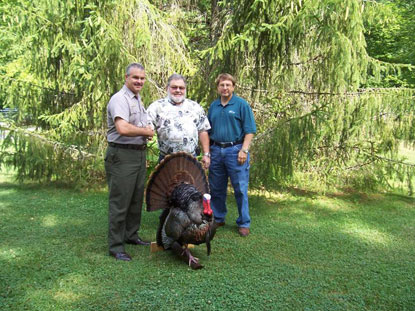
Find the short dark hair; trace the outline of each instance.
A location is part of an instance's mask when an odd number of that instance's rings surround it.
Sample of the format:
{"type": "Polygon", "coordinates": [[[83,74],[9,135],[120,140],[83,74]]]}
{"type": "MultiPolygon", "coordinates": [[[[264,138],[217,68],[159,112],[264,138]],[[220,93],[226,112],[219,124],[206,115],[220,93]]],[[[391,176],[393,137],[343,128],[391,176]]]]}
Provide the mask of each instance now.
{"type": "Polygon", "coordinates": [[[143,65],[139,63],[130,63],[126,68],[126,73],[125,73],[127,77],[129,75],[132,68],[137,68],[141,70],[145,70],[143,65]]]}
{"type": "Polygon", "coordinates": [[[219,74],[215,81],[217,87],[221,81],[226,80],[230,80],[232,83],[234,87],[236,83],[236,82],[235,78],[230,74],[226,73],[223,73],[219,74]]]}
{"type": "Polygon", "coordinates": [[[171,81],[176,80],[183,80],[183,81],[186,87],[187,85],[187,83],[185,77],[179,74],[175,73],[173,74],[168,78],[167,83],[167,87],[169,87],[171,82],[171,81]]]}

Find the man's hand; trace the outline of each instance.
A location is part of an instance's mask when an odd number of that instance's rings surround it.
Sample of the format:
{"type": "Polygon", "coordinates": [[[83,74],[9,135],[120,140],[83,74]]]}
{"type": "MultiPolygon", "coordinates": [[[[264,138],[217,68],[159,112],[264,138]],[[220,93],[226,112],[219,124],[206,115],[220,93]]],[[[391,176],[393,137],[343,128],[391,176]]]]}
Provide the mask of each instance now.
{"type": "Polygon", "coordinates": [[[151,141],[154,135],[154,131],[152,126],[148,125],[146,126],[146,130],[148,130],[147,139],[149,141],[151,141]]]}
{"type": "Polygon", "coordinates": [[[247,158],[247,153],[246,153],[241,150],[240,150],[238,154],[238,162],[241,166],[242,165],[246,162],[247,158]]]}
{"type": "Polygon", "coordinates": [[[146,127],[139,127],[135,125],[131,124],[119,117],[116,117],[115,122],[115,126],[118,133],[123,136],[131,137],[142,136],[146,136],[144,137],[150,139],[154,136],[154,131],[151,125],[147,125],[146,127]]]}
{"type": "Polygon", "coordinates": [[[204,169],[208,169],[210,165],[210,157],[206,155],[205,154],[202,158],[202,162],[203,166],[204,169]]]}

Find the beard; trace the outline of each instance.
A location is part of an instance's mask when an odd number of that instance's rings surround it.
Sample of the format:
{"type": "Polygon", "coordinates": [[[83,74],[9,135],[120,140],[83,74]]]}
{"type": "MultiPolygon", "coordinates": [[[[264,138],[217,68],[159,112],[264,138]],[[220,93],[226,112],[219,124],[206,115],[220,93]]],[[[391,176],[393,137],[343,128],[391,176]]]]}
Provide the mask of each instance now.
{"type": "Polygon", "coordinates": [[[173,102],[178,104],[183,102],[185,98],[186,94],[185,92],[183,95],[174,96],[176,95],[171,94],[171,92],[169,91],[167,92],[169,100],[173,101],[173,102]]]}

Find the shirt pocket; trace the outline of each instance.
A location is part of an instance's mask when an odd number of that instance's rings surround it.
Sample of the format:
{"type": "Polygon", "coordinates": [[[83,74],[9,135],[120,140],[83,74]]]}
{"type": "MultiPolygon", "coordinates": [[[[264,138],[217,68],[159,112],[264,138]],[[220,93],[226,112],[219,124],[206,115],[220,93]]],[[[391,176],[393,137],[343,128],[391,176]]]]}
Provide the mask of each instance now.
{"type": "Polygon", "coordinates": [[[129,106],[130,108],[130,123],[135,125],[138,126],[142,127],[143,125],[140,118],[140,110],[138,106],[138,104],[131,103],[129,106]]]}

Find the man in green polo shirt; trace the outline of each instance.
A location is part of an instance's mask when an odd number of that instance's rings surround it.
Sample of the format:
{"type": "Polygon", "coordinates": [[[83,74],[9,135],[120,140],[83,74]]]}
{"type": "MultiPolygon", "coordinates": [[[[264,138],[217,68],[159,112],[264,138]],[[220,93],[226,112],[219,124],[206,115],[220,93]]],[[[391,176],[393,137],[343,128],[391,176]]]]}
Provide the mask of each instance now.
{"type": "Polygon", "coordinates": [[[145,71],[143,65],[136,63],[132,63],[126,68],[125,83],[121,90],[110,98],[107,108],[107,116],[108,130],[107,134],[108,146],[105,158],[105,166],[109,191],[109,227],[108,234],[109,254],[119,260],[130,261],[131,257],[126,253],[124,247],[125,243],[137,245],[148,245],[151,243],[141,240],[137,233],[140,227],[146,172],[146,141],[154,135],[154,131],[147,124],[147,114],[142,104],[139,93],[145,83],[145,71]]]}
{"type": "Polygon", "coordinates": [[[225,73],[219,75],[216,80],[217,90],[220,96],[219,98],[212,102],[208,112],[208,119],[211,125],[211,129],[209,135],[211,140],[210,144],[211,162],[209,169],[209,183],[212,197],[211,204],[217,226],[221,226],[225,224],[225,219],[227,212],[226,202],[228,178],[230,178],[233,187],[239,215],[236,221],[239,234],[244,237],[250,234],[250,221],[248,195],[249,171],[249,146],[253,137],[256,132],[256,126],[253,113],[248,103],[242,98],[234,94],[235,80],[230,74],[225,73]]]}

